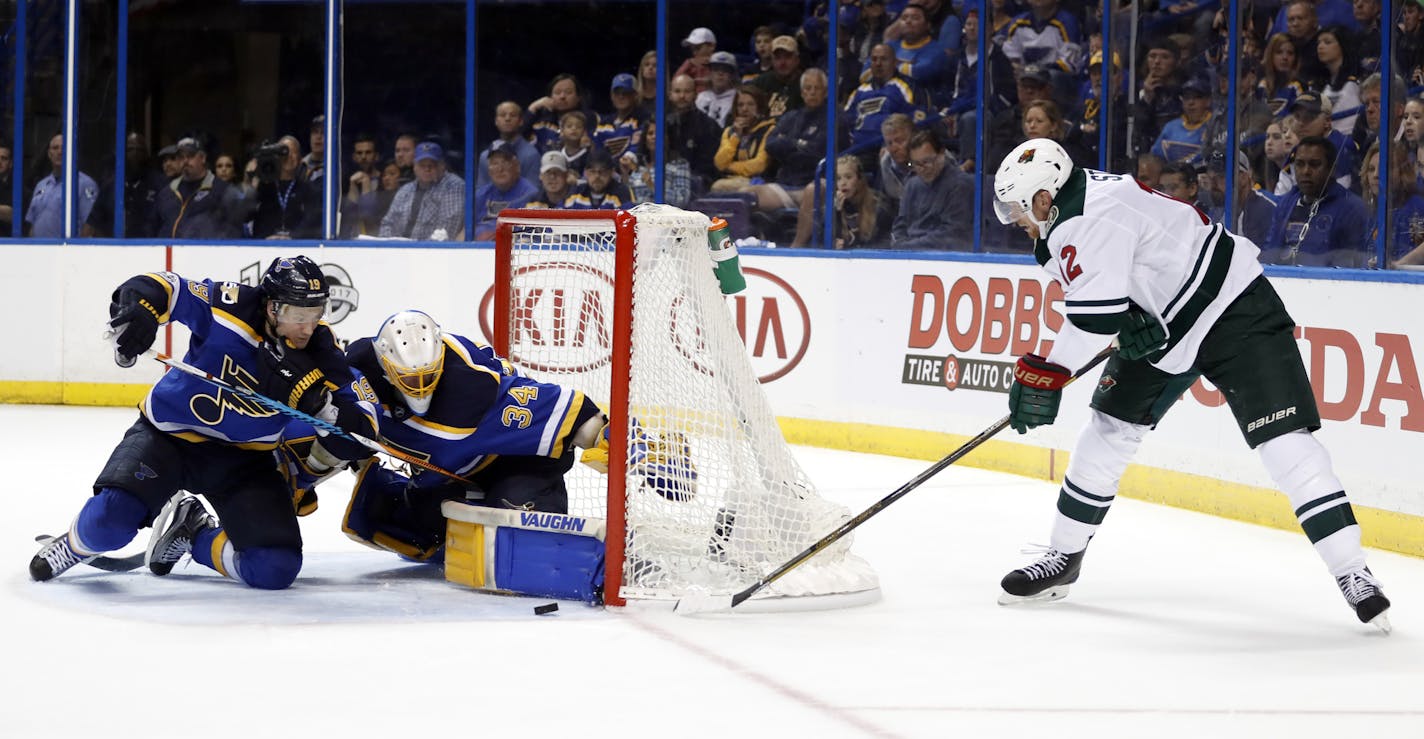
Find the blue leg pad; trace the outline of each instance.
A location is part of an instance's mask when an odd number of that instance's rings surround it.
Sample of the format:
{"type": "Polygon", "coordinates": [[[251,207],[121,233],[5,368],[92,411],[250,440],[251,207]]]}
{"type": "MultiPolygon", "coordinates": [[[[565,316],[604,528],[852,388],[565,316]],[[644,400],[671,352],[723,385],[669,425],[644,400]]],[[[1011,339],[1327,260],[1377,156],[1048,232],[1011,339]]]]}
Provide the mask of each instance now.
{"type": "Polygon", "coordinates": [[[132,540],[149,514],[147,507],[139,498],[122,489],[106,487],[87,501],[79,514],[74,528],[79,540],[79,546],[89,551],[98,552],[114,551],[122,548],[132,540]]]}
{"type": "Polygon", "coordinates": [[[597,602],[603,581],[604,542],[592,537],[507,527],[499,527],[496,536],[496,581],[500,588],[526,594],[591,602],[597,602]]]}
{"type": "Polygon", "coordinates": [[[253,588],[272,590],[286,589],[294,582],[302,566],[302,553],[297,550],[268,547],[258,547],[239,552],[238,568],[241,580],[253,588]]]}

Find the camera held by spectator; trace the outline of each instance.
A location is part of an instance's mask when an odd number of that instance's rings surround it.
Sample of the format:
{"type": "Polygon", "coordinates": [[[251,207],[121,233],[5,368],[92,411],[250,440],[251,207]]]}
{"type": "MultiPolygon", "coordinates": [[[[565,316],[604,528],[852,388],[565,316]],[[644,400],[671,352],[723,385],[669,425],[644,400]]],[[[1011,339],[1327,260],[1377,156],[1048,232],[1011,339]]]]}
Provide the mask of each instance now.
{"type": "Polygon", "coordinates": [[[289,152],[288,147],[280,141],[270,141],[261,145],[254,154],[257,164],[257,174],[259,182],[274,184],[280,180],[283,166],[289,152]]]}

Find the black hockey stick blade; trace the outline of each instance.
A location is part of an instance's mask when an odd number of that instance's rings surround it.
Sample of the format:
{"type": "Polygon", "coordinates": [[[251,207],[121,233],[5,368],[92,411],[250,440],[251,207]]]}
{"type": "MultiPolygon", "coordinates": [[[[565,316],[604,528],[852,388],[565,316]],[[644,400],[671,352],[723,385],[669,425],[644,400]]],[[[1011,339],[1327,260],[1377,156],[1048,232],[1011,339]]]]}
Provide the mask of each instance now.
{"type": "MultiPolygon", "coordinates": [[[[679,599],[674,609],[678,614],[689,615],[698,613],[725,612],[735,607],[846,535],[866,521],[968,454],[1009,425],[1009,417],[1005,416],[897,489],[875,503],[746,588],[732,595],[694,594],[679,599]]],[[[1108,347],[1095,356],[1089,363],[1074,373],[1068,384],[1095,368],[1111,355],[1115,348],[1108,347]]]]}
{"type": "MultiPolygon", "coordinates": [[[[99,556],[83,564],[108,572],[124,572],[131,571],[144,565],[144,553],[136,553],[136,554],[120,557],[99,556]]],[[[34,537],[36,542],[45,544],[57,537],[42,534],[34,537]]]]}

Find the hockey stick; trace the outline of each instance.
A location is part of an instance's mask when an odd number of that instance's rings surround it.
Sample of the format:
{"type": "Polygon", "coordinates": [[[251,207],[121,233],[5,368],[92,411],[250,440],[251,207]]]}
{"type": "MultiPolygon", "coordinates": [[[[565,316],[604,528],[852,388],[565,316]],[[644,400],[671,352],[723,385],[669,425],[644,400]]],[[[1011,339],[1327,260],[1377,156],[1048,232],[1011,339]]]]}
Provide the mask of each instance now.
{"type": "Polygon", "coordinates": [[[379,441],[349,432],[334,424],[288,406],[240,385],[234,384],[215,376],[200,368],[153,349],[149,349],[142,353],[167,366],[203,380],[217,387],[239,394],[283,415],[306,422],[317,428],[344,439],[358,443],[375,452],[381,453],[414,466],[436,473],[463,484],[473,484],[470,480],[379,441]]]}
{"type": "MultiPolygon", "coordinates": [[[[975,449],[1009,425],[1010,417],[1005,416],[897,489],[869,507],[749,586],[732,595],[696,594],[681,598],[675,605],[675,612],[686,615],[699,613],[727,611],[750,598],[756,593],[829,546],[975,449]]],[[[1064,387],[1098,366],[1112,354],[1114,347],[1109,347],[1100,352],[1086,365],[1073,374],[1064,387]]]]}
{"type": "MultiPolygon", "coordinates": [[[[122,557],[98,556],[84,564],[97,569],[109,572],[126,572],[136,569],[144,564],[145,553],[138,553],[122,557]]],[[[57,537],[43,534],[34,536],[35,541],[42,544],[46,544],[57,537]]]]}

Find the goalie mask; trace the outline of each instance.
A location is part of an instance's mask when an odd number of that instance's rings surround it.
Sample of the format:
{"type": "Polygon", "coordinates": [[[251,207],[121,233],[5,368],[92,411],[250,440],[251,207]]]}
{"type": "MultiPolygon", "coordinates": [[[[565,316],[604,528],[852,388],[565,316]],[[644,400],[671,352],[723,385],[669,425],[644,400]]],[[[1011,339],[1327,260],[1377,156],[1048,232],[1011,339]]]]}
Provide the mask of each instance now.
{"type": "Polygon", "coordinates": [[[421,416],[429,409],[433,394],[443,370],[444,348],[442,332],[437,323],[427,314],[413,310],[396,313],[384,322],[372,343],[387,380],[400,392],[413,413],[421,416]]]}
{"type": "Polygon", "coordinates": [[[1051,139],[1040,138],[1029,140],[1017,146],[1004,159],[996,173],[994,182],[995,212],[1002,224],[1015,225],[1024,213],[1038,226],[1040,238],[1047,238],[1048,223],[1033,217],[1032,201],[1038,190],[1044,190],[1055,198],[1069,177],[1074,163],[1060,144],[1051,139]]]}

